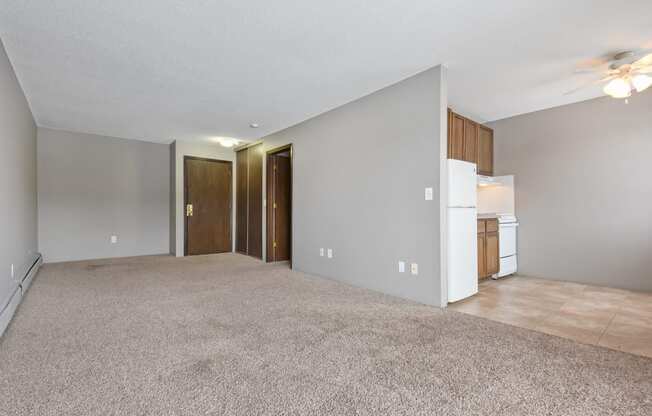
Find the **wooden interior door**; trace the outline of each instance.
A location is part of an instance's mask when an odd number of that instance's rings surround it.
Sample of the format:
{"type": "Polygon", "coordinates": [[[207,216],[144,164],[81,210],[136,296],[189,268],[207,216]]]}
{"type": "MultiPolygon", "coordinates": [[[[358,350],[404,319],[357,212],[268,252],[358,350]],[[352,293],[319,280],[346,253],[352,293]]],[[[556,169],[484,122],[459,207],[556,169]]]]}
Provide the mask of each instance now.
{"type": "Polygon", "coordinates": [[[184,187],[186,215],[185,228],[185,255],[192,255],[230,252],[232,248],[231,226],[232,208],[232,162],[198,158],[186,156],[184,160],[184,187]]]}
{"type": "Polygon", "coordinates": [[[236,251],[247,255],[248,220],[248,148],[236,152],[236,251]]]}
{"type": "Polygon", "coordinates": [[[260,143],[237,151],[236,156],[236,251],[240,253],[245,254],[262,259],[262,218],[263,214],[262,191],[263,145],[260,143]]]}
{"type": "Polygon", "coordinates": [[[263,143],[248,147],[248,191],[247,246],[247,254],[254,257],[262,259],[262,234],[263,198],[262,191],[263,147],[263,143]]]}
{"type": "Polygon", "coordinates": [[[268,204],[267,245],[267,261],[271,262],[291,260],[291,217],[292,171],[291,156],[289,151],[276,154],[272,154],[268,155],[267,167],[268,177],[267,183],[268,185],[268,204]]]}

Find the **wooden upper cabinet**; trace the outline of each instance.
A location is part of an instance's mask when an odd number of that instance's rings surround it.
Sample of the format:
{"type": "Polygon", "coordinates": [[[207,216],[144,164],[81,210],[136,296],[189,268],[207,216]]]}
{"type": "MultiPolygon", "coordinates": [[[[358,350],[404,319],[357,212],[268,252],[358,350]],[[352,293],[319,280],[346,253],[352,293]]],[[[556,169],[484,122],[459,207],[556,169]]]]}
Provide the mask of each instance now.
{"type": "Polygon", "coordinates": [[[448,108],[448,158],[476,163],[478,167],[478,173],[484,175],[493,176],[493,130],[487,127],[459,115],[448,108]]]}
{"type": "Polygon", "coordinates": [[[449,126],[448,158],[453,159],[464,160],[464,145],[465,140],[464,133],[465,120],[466,119],[450,111],[449,126]]]}
{"type": "Polygon", "coordinates": [[[479,126],[478,141],[478,173],[482,175],[493,176],[493,130],[490,129],[484,126],[479,126]]]}
{"type": "Polygon", "coordinates": [[[463,156],[462,160],[474,163],[477,163],[478,153],[478,124],[468,119],[464,119],[464,143],[463,156]]]}

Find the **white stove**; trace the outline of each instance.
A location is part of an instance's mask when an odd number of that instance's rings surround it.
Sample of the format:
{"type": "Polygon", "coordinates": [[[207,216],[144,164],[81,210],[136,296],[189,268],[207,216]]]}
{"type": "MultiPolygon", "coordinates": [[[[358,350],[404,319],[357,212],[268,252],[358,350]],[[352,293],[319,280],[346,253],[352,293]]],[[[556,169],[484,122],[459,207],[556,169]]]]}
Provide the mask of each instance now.
{"type": "Polygon", "coordinates": [[[512,214],[498,214],[497,217],[499,224],[499,248],[500,264],[498,274],[491,276],[496,279],[516,273],[517,269],[517,229],[519,225],[516,217],[512,214]]]}

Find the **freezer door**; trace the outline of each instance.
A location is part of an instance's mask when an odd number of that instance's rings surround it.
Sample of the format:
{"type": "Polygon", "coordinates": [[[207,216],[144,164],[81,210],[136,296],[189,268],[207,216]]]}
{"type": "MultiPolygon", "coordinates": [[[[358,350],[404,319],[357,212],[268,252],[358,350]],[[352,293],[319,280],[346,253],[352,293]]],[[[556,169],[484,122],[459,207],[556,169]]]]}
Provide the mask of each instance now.
{"type": "Polygon", "coordinates": [[[477,207],[477,172],[476,165],[473,163],[450,159],[448,161],[448,207],[477,207]]]}
{"type": "Polygon", "coordinates": [[[448,231],[447,235],[448,245],[447,267],[448,273],[448,302],[454,302],[469,297],[478,292],[477,225],[477,212],[475,208],[448,208],[448,231]]]}

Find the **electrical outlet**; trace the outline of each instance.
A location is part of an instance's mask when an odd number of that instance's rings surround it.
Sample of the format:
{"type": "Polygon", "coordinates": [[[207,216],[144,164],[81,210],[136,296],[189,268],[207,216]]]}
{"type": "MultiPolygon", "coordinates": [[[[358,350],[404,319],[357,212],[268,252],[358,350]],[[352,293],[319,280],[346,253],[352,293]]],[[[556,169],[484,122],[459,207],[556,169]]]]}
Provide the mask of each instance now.
{"type": "Polygon", "coordinates": [[[329,248],[327,251],[327,256],[328,258],[332,258],[333,256],[333,250],[329,248]]]}
{"type": "Polygon", "coordinates": [[[320,256],[323,257],[324,255],[324,248],[320,248],[320,256]]]}
{"type": "Polygon", "coordinates": [[[412,263],[411,266],[411,274],[414,275],[418,275],[418,264],[416,263],[412,263]]]}
{"type": "Polygon", "coordinates": [[[116,244],[118,242],[118,238],[117,235],[112,235],[110,238],[111,245],[112,244],[116,244]]]}
{"type": "Polygon", "coordinates": [[[405,271],[405,262],[403,261],[399,261],[398,264],[398,269],[399,273],[404,273],[405,271]]]}

